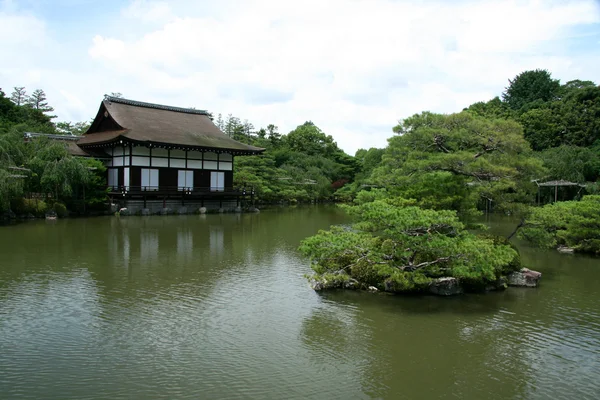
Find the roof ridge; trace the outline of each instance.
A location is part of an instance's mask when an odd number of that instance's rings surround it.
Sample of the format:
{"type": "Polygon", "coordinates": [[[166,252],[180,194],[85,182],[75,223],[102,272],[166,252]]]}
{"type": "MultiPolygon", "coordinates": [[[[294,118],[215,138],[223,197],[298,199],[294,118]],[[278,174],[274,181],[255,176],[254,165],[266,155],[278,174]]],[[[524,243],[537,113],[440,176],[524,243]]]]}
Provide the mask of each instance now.
{"type": "Polygon", "coordinates": [[[185,113],[192,114],[205,115],[209,115],[208,110],[200,110],[189,108],[178,107],[159,104],[153,103],[144,102],[106,95],[104,97],[104,101],[130,105],[138,107],[152,108],[157,109],[169,111],[185,113]]]}

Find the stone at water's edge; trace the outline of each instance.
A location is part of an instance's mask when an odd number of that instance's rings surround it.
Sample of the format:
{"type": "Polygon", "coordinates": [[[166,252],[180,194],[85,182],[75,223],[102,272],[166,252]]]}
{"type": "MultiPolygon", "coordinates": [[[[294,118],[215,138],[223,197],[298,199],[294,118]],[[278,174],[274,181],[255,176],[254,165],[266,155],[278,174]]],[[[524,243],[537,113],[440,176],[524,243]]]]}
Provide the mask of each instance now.
{"type": "Polygon", "coordinates": [[[207,208],[206,207],[203,207],[199,208],[199,213],[202,214],[206,214],[207,210],[207,208]]]}
{"type": "Polygon", "coordinates": [[[501,277],[497,279],[497,280],[486,286],[485,291],[487,292],[492,291],[505,290],[507,287],[507,280],[505,277],[501,277]]]}
{"type": "Polygon", "coordinates": [[[569,247],[564,246],[561,246],[557,247],[557,249],[560,253],[569,254],[570,254],[574,253],[574,249],[569,247]]]}
{"type": "Polygon", "coordinates": [[[359,288],[360,284],[356,280],[351,278],[346,280],[344,279],[331,279],[329,280],[325,279],[321,279],[309,278],[309,284],[312,289],[316,291],[320,291],[330,289],[339,289],[341,288],[354,290],[359,288]]]}
{"type": "Polygon", "coordinates": [[[325,287],[325,285],[321,282],[313,278],[314,279],[310,279],[309,284],[312,289],[316,291],[319,291],[324,289],[325,287]]]}
{"type": "Polygon", "coordinates": [[[537,287],[541,278],[542,273],[524,268],[519,271],[513,272],[507,276],[509,286],[530,287],[537,287]]]}
{"type": "Polygon", "coordinates": [[[437,295],[448,296],[455,295],[463,293],[463,289],[458,279],[453,277],[443,277],[437,279],[431,284],[429,288],[429,292],[437,295]]]}

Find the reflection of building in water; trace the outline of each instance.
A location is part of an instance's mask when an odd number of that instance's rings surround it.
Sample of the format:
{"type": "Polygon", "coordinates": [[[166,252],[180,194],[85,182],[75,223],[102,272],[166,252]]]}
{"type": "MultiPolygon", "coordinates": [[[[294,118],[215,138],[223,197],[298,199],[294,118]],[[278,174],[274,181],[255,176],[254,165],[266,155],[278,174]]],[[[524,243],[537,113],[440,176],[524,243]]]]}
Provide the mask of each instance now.
{"type": "Polygon", "coordinates": [[[122,235],[123,255],[123,264],[125,267],[129,267],[130,255],[130,250],[129,233],[127,229],[126,229],[122,231],[122,235]]]}
{"type": "Polygon", "coordinates": [[[108,251],[113,265],[122,265],[127,268],[130,262],[131,250],[129,234],[129,229],[121,224],[119,220],[115,218],[111,223],[113,233],[108,238],[108,251]]]}
{"type": "Polygon", "coordinates": [[[217,255],[221,255],[223,253],[224,245],[224,232],[222,226],[210,226],[209,236],[209,240],[210,252],[211,256],[217,255]]]}
{"type": "Polygon", "coordinates": [[[155,231],[141,231],[140,234],[140,263],[147,263],[157,261],[158,257],[159,243],[158,233],[155,231]]]}
{"type": "Polygon", "coordinates": [[[193,235],[191,230],[187,229],[179,229],[177,232],[177,256],[182,259],[191,259],[193,251],[193,235]]]}

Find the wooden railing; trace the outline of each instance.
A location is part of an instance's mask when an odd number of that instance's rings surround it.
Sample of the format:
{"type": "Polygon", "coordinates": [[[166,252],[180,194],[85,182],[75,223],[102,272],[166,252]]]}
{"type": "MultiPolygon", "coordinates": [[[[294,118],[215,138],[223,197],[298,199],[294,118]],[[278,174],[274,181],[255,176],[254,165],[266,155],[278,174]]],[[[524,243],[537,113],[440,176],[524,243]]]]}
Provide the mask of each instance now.
{"type": "Polygon", "coordinates": [[[111,195],[133,196],[162,197],[208,197],[212,196],[216,197],[224,195],[247,196],[253,196],[255,193],[253,187],[191,187],[169,186],[113,186],[108,188],[111,195]]]}

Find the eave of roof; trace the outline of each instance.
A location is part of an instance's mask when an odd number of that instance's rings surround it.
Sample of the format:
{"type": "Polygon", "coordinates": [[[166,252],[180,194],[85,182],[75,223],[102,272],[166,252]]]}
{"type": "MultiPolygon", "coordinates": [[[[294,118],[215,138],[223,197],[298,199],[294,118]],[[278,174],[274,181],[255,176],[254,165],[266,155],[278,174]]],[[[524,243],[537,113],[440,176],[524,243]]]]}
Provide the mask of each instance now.
{"type": "MultiPolygon", "coordinates": [[[[94,148],[106,148],[120,146],[125,146],[131,143],[135,146],[139,146],[156,148],[173,149],[193,151],[209,151],[219,153],[230,153],[234,155],[252,155],[259,154],[265,151],[265,149],[248,146],[253,149],[248,150],[229,148],[218,148],[207,146],[193,146],[167,143],[151,141],[136,141],[122,135],[117,135],[100,142],[86,143],[78,143],[76,144],[87,151],[94,148]]],[[[113,134],[116,132],[105,132],[113,134]]]]}

